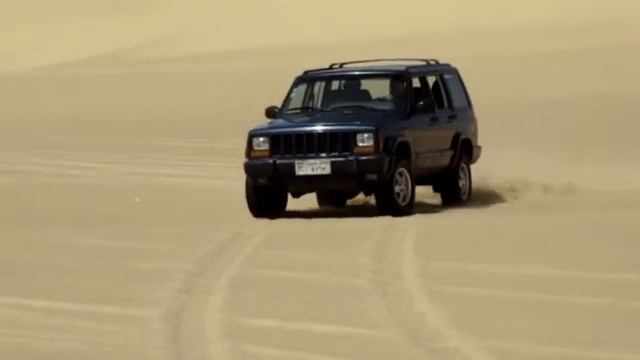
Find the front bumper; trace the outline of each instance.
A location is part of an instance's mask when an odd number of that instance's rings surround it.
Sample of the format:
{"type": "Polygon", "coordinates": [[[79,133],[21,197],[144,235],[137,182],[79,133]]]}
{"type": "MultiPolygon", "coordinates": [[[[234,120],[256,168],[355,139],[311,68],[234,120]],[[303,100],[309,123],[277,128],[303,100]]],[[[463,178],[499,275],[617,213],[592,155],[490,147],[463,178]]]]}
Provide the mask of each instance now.
{"type": "Polygon", "coordinates": [[[385,178],[389,168],[389,157],[384,154],[376,154],[374,155],[361,156],[331,157],[331,175],[299,176],[295,175],[295,158],[280,158],[252,159],[245,161],[244,166],[245,173],[254,183],[264,185],[277,185],[285,187],[291,193],[305,193],[324,190],[365,191],[372,189],[385,178]]]}

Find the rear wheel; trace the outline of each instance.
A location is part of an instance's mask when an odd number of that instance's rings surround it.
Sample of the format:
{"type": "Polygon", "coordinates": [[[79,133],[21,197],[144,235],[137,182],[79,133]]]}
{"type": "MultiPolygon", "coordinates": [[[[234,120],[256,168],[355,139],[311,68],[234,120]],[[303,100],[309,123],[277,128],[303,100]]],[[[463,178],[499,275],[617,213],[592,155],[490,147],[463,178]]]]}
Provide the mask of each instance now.
{"type": "Polygon", "coordinates": [[[320,191],[316,193],[316,198],[318,205],[321,209],[343,208],[347,205],[348,195],[344,193],[335,191],[320,191]]]}
{"type": "Polygon", "coordinates": [[[459,158],[455,166],[444,175],[438,187],[441,197],[443,206],[460,206],[469,202],[472,195],[472,176],[469,158],[468,154],[462,154],[459,158]]]}
{"type": "Polygon", "coordinates": [[[380,213],[395,216],[404,216],[414,214],[415,194],[415,184],[410,163],[407,159],[402,159],[396,163],[390,177],[375,193],[376,205],[380,213]]]}
{"type": "Polygon", "coordinates": [[[288,198],[288,194],[286,190],[279,187],[273,186],[256,185],[247,177],[245,184],[245,195],[248,207],[252,215],[257,218],[276,218],[282,215],[286,209],[288,198]]]}

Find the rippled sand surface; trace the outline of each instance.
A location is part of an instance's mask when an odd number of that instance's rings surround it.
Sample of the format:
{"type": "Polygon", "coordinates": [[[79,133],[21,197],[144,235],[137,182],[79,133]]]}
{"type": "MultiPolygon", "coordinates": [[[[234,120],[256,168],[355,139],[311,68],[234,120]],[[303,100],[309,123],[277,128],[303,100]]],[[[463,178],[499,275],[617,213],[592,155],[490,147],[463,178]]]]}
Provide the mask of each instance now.
{"type": "Polygon", "coordinates": [[[135,2],[25,0],[16,5],[0,5],[0,40],[0,201],[0,359],[426,359],[604,359],[640,360],[640,149],[640,91],[636,79],[640,69],[640,12],[636,2],[572,1],[466,1],[450,5],[413,1],[355,1],[336,11],[339,1],[327,1],[324,8],[289,1],[135,2]],[[273,222],[251,219],[244,202],[243,148],[247,129],[262,121],[263,107],[280,102],[295,74],[337,60],[382,56],[426,56],[453,62],[461,69],[476,106],[484,154],[474,169],[476,198],[467,209],[443,209],[430,189],[419,190],[416,216],[400,219],[377,216],[371,199],[358,198],[343,212],[318,212],[312,196],[292,201],[286,217],[273,222]]]}

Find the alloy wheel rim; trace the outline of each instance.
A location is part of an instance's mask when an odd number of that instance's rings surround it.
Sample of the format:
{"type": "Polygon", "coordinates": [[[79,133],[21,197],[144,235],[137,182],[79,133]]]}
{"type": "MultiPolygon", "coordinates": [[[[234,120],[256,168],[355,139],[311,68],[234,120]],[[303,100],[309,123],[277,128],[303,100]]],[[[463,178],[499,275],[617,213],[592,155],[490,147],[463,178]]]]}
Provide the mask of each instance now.
{"type": "Polygon", "coordinates": [[[412,194],[412,181],[408,171],[403,168],[398,168],[394,176],[393,189],[394,193],[394,197],[397,203],[401,206],[406,206],[410,201],[412,194]]]}
{"type": "Polygon", "coordinates": [[[460,192],[460,196],[463,200],[467,199],[470,193],[470,173],[468,165],[464,163],[460,165],[458,173],[458,185],[460,192]]]}

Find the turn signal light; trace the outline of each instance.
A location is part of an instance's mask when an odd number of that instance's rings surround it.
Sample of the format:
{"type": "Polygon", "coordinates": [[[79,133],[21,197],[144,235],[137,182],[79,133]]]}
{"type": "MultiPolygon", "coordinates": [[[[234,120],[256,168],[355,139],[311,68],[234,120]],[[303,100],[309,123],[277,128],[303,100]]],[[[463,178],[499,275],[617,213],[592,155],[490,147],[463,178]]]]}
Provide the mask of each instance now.
{"type": "Polygon", "coordinates": [[[251,150],[250,155],[251,158],[260,158],[267,157],[270,155],[270,151],[268,150],[251,150]]]}
{"type": "Polygon", "coordinates": [[[354,150],[355,154],[362,155],[374,154],[375,152],[375,146],[358,146],[354,148],[354,150]]]}

